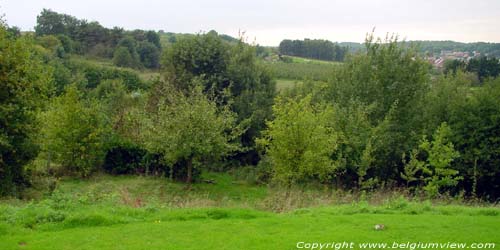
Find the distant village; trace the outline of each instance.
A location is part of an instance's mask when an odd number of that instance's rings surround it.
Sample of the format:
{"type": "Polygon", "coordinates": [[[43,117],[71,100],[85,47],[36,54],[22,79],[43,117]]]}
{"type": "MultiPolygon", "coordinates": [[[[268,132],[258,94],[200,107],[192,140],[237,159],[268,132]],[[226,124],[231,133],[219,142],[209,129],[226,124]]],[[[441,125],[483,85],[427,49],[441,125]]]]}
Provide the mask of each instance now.
{"type": "Polygon", "coordinates": [[[481,56],[481,52],[473,51],[472,53],[468,52],[456,51],[446,50],[442,50],[439,56],[430,56],[426,57],[427,60],[437,68],[443,68],[444,66],[445,61],[452,60],[459,60],[467,62],[468,61],[473,58],[476,58],[481,56]]]}

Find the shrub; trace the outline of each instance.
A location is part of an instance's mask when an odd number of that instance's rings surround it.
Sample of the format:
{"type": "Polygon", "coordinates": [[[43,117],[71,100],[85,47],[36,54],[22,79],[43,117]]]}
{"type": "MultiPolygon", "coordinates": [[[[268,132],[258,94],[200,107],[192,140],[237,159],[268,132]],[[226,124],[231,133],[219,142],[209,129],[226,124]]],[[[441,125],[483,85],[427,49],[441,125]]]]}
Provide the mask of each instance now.
{"type": "Polygon", "coordinates": [[[63,96],[56,98],[47,111],[40,115],[40,119],[43,123],[39,140],[43,155],[49,160],[51,159],[60,164],[68,170],[76,173],[82,176],[87,176],[93,171],[95,167],[101,163],[105,152],[106,143],[107,127],[104,119],[95,105],[87,105],[84,101],[80,100],[79,93],[75,86],[71,86],[63,96]]]}

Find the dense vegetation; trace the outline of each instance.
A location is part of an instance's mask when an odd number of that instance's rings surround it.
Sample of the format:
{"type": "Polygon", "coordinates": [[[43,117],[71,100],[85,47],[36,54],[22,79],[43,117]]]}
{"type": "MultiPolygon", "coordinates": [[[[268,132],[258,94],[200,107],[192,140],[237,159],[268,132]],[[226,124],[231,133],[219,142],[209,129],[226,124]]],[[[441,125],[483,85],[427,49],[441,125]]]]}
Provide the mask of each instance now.
{"type": "MultiPolygon", "coordinates": [[[[290,41],[308,47],[299,57],[282,55],[274,48],[248,45],[243,38],[237,39],[214,32],[191,34],[105,28],[98,24],[44,9],[37,19],[36,32],[21,32],[16,28],[0,22],[0,249],[274,249],[313,248],[312,242],[353,242],[355,250],[364,242],[393,246],[394,242],[457,242],[465,244],[479,243],[491,250],[500,244],[498,235],[500,188],[500,63],[493,57],[447,62],[443,70],[432,67],[420,49],[391,37],[384,40],[368,36],[364,45],[351,43],[335,44],[321,40],[290,41]],[[373,229],[382,222],[386,229],[373,229]]],[[[364,246],[375,250],[383,246],[364,246]]]]}
{"type": "Polygon", "coordinates": [[[479,81],[482,82],[489,78],[497,78],[500,74],[500,60],[495,57],[489,57],[484,56],[477,58],[473,58],[467,61],[459,60],[457,59],[449,61],[446,61],[444,69],[444,73],[451,73],[455,74],[458,70],[470,72],[477,76],[479,81]]]}
{"type": "Polygon", "coordinates": [[[37,18],[37,24],[35,28],[36,36],[42,41],[52,44],[59,53],[68,53],[87,54],[97,57],[108,58],[112,58],[115,65],[125,67],[139,68],[143,67],[148,68],[158,68],[161,49],[160,38],[157,32],[140,30],[126,31],[117,27],[110,29],[104,27],[97,22],[89,22],[85,20],[81,20],[69,15],[64,14],[60,14],[49,9],[44,9],[37,18]]]}
{"type": "MultiPolygon", "coordinates": [[[[404,187],[411,195],[431,197],[454,196],[495,201],[500,197],[500,156],[498,134],[500,126],[500,80],[497,76],[498,62],[493,59],[481,59],[443,73],[433,70],[415,47],[403,44],[395,38],[381,40],[368,36],[364,50],[346,57],[344,63],[293,61],[287,62],[263,60],[257,55],[261,49],[213,32],[172,37],[162,48],[158,32],[109,28],[44,9],[38,18],[35,34],[23,34],[5,24],[1,26],[2,78],[2,118],[0,183],[2,195],[22,195],[22,189],[36,183],[38,179],[66,176],[86,178],[102,170],[112,174],[138,174],[162,176],[191,183],[199,181],[202,171],[230,171],[243,168],[259,182],[289,188],[313,184],[333,188],[371,192],[386,188],[404,187]],[[295,87],[276,93],[275,75],[302,81],[295,87]],[[156,69],[160,76],[144,80],[137,69],[156,69]],[[474,84],[474,74],[483,84],[474,84]],[[86,60],[91,55],[96,55],[98,60],[86,60]],[[483,65],[491,66],[484,75],[483,65]]],[[[306,46],[322,44],[331,49],[331,44],[306,39],[306,46]]]]}

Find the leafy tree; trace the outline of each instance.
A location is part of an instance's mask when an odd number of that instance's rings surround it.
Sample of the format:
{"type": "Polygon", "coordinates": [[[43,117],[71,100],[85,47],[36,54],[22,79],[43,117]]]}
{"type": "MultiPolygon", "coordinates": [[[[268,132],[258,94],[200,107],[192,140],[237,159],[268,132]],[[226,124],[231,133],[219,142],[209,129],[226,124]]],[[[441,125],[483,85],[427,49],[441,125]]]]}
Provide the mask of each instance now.
{"type": "Polygon", "coordinates": [[[463,97],[464,100],[453,105],[449,108],[448,123],[453,131],[452,141],[456,149],[460,152],[460,156],[455,163],[455,168],[460,171],[460,175],[464,177],[463,186],[467,192],[474,196],[483,197],[489,199],[494,200],[500,196],[500,178],[500,142],[499,138],[500,124],[500,80],[498,79],[485,82],[484,86],[473,89],[463,97]]]}
{"type": "Polygon", "coordinates": [[[66,31],[66,25],[64,16],[57,13],[49,9],[43,9],[41,13],[37,17],[37,24],[35,27],[35,31],[38,36],[45,35],[51,35],[64,34],[66,31]]]}
{"type": "Polygon", "coordinates": [[[116,66],[123,67],[132,67],[136,66],[135,61],[129,51],[126,47],[119,47],[115,50],[113,58],[113,62],[116,66]]]}
{"type": "Polygon", "coordinates": [[[219,108],[203,94],[200,87],[192,89],[188,95],[177,90],[167,83],[164,87],[168,89],[162,99],[148,111],[143,119],[143,141],[146,148],[151,152],[159,153],[164,156],[164,160],[172,166],[183,161],[186,163],[185,167],[187,171],[186,182],[191,184],[194,169],[202,169],[207,159],[219,159],[240,149],[239,143],[235,141],[242,132],[235,124],[236,120],[235,114],[226,108],[219,108]]]}
{"type": "Polygon", "coordinates": [[[151,69],[155,69],[159,67],[160,53],[159,49],[152,43],[151,42],[143,41],[138,44],[137,51],[141,62],[144,67],[151,69]]]}
{"type": "Polygon", "coordinates": [[[44,156],[49,160],[54,161],[66,169],[82,176],[88,176],[95,168],[101,164],[104,156],[106,145],[106,139],[105,137],[108,133],[104,118],[100,113],[96,104],[87,105],[82,101],[79,93],[75,86],[71,85],[67,89],[65,94],[55,99],[47,111],[41,114],[40,118],[43,123],[41,130],[40,145],[44,156]]]}
{"type": "Polygon", "coordinates": [[[429,88],[429,64],[419,57],[415,48],[404,46],[399,43],[396,37],[387,38],[384,42],[380,39],[376,40],[372,36],[368,36],[366,42],[366,53],[361,53],[349,58],[343,66],[337,68],[324,92],[325,101],[334,102],[342,106],[355,102],[366,107],[368,118],[373,127],[379,127],[372,142],[374,160],[373,165],[377,167],[370,174],[384,180],[395,181],[400,176],[399,172],[402,167],[401,155],[417,145],[420,133],[425,125],[420,109],[424,106],[423,100],[429,88]]]}
{"type": "Polygon", "coordinates": [[[190,91],[194,86],[188,84],[199,83],[202,85],[204,92],[210,92],[216,95],[222,94],[223,90],[229,86],[229,80],[226,75],[227,66],[229,59],[229,50],[228,45],[223,42],[217,35],[213,33],[202,34],[191,37],[187,37],[180,39],[169,49],[163,62],[167,77],[174,80],[173,84],[179,89],[190,91]],[[195,78],[201,79],[199,81],[191,81],[195,78]]]}
{"type": "Polygon", "coordinates": [[[244,164],[257,164],[258,160],[258,153],[254,148],[254,139],[260,136],[260,132],[265,128],[265,121],[272,119],[272,106],[274,97],[276,94],[276,90],[275,82],[271,79],[271,75],[261,65],[256,62],[255,48],[245,45],[242,41],[232,47],[231,53],[226,74],[227,74],[230,81],[229,93],[231,100],[231,108],[238,116],[238,122],[248,122],[248,128],[240,139],[242,143],[248,150],[239,154],[238,157],[244,164]]]}
{"type": "Polygon", "coordinates": [[[436,196],[443,188],[456,186],[459,180],[464,179],[458,175],[459,171],[451,167],[451,162],[460,156],[459,152],[455,150],[454,146],[450,139],[452,132],[450,128],[446,123],[442,123],[435,132],[431,141],[424,137],[419,146],[419,150],[413,150],[410,155],[410,160],[406,163],[404,172],[402,175],[409,185],[412,182],[419,181],[425,183],[424,190],[431,196],[436,196]],[[417,158],[419,151],[425,155],[425,160],[422,161],[417,158]]]}
{"type": "Polygon", "coordinates": [[[475,72],[478,76],[480,81],[482,82],[486,79],[490,77],[494,78],[500,75],[500,62],[497,58],[493,57],[486,57],[485,56],[478,58],[474,58],[472,59],[467,63],[466,70],[470,72],[475,72]]]}
{"type": "Polygon", "coordinates": [[[413,149],[410,153],[408,160],[404,152],[402,158],[403,158],[404,168],[403,172],[401,173],[401,177],[406,181],[407,187],[414,186],[418,189],[424,184],[427,176],[432,175],[432,171],[428,168],[426,162],[418,159],[418,154],[420,153],[418,149],[413,149]]]}
{"type": "Polygon", "coordinates": [[[264,148],[266,157],[269,159],[273,169],[274,180],[279,183],[287,185],[312,180],[327,181],[332,173],[337,168],[338,164],[330,158],[337,148],[337,135],[331,125],[330,121],[333,111],[331,107],[322,107],[311,104],[311,94],[300,100],[284,99],[278,97],[273,108],[274,120],[268,122],[268,127],[263,133],[263,137],[257,140],[258,145],[264,148]]]}
{"type": "Polygon", "coordinates": [[[452,135],[452,131],[446,123],[442,123],[440,127],[436,131],[431,142],[426,139],[423,140],[419,147],[427,153],[427,161],[432,173],[427,184],[424,188],[430,195],[436,195],[442,187],[454,187],[462,178],[457,176],[459,172],[451,167],[451,163],[455,158],[459,157],[459,153],[455,149],[453,145],[449,140],[450,136],[452,135]]]}
{"type": "Polygon", "coordinates": [[[8,34],[6,25],[0,21],[0,77],[1,81],[0,88],[0,195],[15,194],[26,182],[23,173],[23,166],[36,156],[37,150],[32,136],[37,130],[35,114],[43,105],[49,92],[51,84],[51,70],[40,59],[33,47],[33,42],[25,38],[12,36],[8,34]]]}
{"type": "Polygon", "coordinates": [[[444,64],[444,70],[443,70],[445,74],[452,73],[452,74],[456,74],[457,71],[462,70],[462,71],[465,70],[466,66],[466,62],[465,62],[461,60],[446,60],[444,64]]]}
{"type": "Polygon", "coordinates": [[[255,49],[241,42],[230,45],[219,37],[215,31],[207,34],[202,34],[181,39],[171,46],[162,65],[165,69],[165,77],[177,88],[188,92],[197,84],[201,86],[204,92],[221,106],[229,104],[232,110],[238,114],[238,122],[250,122],[249,127],[241,138],[242,144],[250,150],[234,156],[243,163],[256,164],[258,160],[258,155],[254,148],[254,139],[259,136],[259,132],[264,128],[264,119],[270,119],[273,100],[275,93],[275,84],[270,75],[262,66],[258,64],[255,55],[255,49]]]}
{"type": "Polygon", "coordinates": [[[154,31],[147,31],[145,37],[146,35],[146,40],[154,45],[157,49],[161,49],[160,38],[160,36],[154,31]]]}

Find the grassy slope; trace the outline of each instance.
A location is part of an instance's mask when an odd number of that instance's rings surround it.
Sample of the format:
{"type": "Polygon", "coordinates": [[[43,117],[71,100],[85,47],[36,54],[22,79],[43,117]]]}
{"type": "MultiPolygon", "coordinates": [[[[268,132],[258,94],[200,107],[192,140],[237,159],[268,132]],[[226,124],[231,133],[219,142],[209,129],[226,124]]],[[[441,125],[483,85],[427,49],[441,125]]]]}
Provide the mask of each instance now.
{"type": "Polygon", "coordinates": [[[90,58],[77,55],[71,55],[71,60],[79,62],[83,62],[90,63],[105,67],[129,70],[137,73],[141,79],[145,81],[153,79],[160,76],[160,75],[159,71],[155,70],[146,69],[140,70],[136,69],[119,67],[115,66],[111,60],[102,58],[95,58],[97,57],[90,58]]]}
{"type": "Polygon", "coordinates": [[[302,83],[302,81],[295,80],[281,79],[277,79],[276,82],[276,87],[277,91],[282,91],[282,90],[294,87],[297,83],[298,84],[302,83]]]}
{"type": "MultiPolygon", "coordinates": [[[[205,174],[204,179],[214,179],[216,184],[197,184],[188,192],[181,183],[172,183],[160,178],[98,176],[88,180],[66,180],[61,183],[55,193],[39,202],[5,201],[0,203],[0,250],[15,249],[295,249],[295,244],[299,241],[330,242],[334,241],[363,242],[405,242],[410,241],[433,242],[493,242],[500,246],[499,226],[500,222],[500,209],[493,207],[486,208],[455,206],[434,206],[429,203],[409,202],[401,198],[385,201],[378,205],[370,205],[366,202],[356,202],[297,209],[282,213],[274,213],[261,204],[290,201],[272,197],[272,190],[264,186],[258,186],[239,181],[226,174],[205,174]],[[382,222],[387,228],[383,231],[375,231],[372,226],[382,222]]],[[[306,200],[313,193],[301,195],[306,200]]]]}

